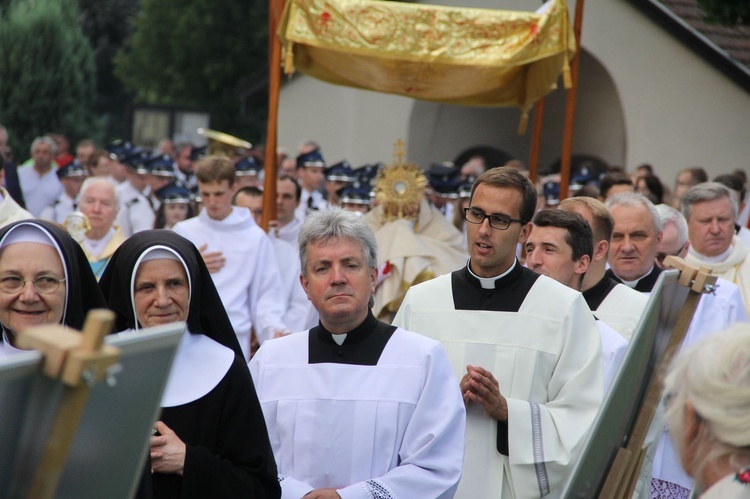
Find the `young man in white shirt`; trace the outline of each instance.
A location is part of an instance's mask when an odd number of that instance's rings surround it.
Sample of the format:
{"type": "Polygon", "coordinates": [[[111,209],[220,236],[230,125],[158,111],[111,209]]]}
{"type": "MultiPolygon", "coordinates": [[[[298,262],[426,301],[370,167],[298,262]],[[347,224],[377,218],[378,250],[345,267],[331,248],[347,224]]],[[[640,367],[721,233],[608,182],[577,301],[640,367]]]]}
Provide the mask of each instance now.
{"type": "Polygon", "coordinates": [[[251,329],[253,329],[261,345],[267,340],[290,332],[283,320],[283,294],[281,280],[270,239],[256,223],[247,209],[233,207],[232,200],[236,190],[235,179],[235,169],[230,159],[222,156],[209,156],[196,163],[196,172],[203,208],[198,216],[174,225],[174,231],[188,239],[207,256],[207,252],[222,258],[224,263],[212,272],[213,279],[247,360],[250,356],[251,329]]]}

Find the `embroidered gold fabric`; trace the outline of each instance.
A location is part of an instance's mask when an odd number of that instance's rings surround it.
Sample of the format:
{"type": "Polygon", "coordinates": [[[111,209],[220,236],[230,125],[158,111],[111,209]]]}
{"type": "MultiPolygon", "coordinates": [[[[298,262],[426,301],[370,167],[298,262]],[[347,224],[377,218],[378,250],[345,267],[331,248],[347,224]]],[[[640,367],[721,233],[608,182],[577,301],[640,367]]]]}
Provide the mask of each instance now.
{"type": "Polygon", "coordinates": [[[287,73],[297,69],[303,73],[330,83],[453,104],[479,106],[516,106],[526,110],[539,98],[553,89],[560,74],[564,73],[566,86],[569,86],[568,60],[575,51],[575,43],[565,0],[549,0],[536,12],[503,11],[486,9],[462,8],[371,0],[288,0],[279,31],[285,51],[285,69],[287,73]]]}

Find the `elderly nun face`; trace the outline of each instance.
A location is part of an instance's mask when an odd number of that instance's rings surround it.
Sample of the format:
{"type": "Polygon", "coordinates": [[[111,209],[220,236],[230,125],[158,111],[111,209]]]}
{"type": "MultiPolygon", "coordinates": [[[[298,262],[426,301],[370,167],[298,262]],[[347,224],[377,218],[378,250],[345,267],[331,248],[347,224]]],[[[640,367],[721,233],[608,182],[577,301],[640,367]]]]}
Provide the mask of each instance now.
{"type": "Polygon", "coordinates": [[[187,275],[182,262],[166,250],[156,249],[147,253],[138,266],[134,281],[133,304],[137,321],[144,328],[181,321],[186,321],[188,316],[190,295],[190,287],[187,275]]]}
{"type": "Polygon", "coordinates": [[[65,307],[66,290],[63,264],[58,252],[46,235],[37,229],[23,228],[23,232],[36,232],[38,236],[26,237],[20,236],[21,230],[16,229],[7,236],[0,251],[0,322],[6,329],[17,332],[33,326],[61,323],[65,307]],[[38,238],[39,242],[32,242],[28,240],[21,242],[13,242],[17,235],[19,239],[33,239],[38,238]]]}

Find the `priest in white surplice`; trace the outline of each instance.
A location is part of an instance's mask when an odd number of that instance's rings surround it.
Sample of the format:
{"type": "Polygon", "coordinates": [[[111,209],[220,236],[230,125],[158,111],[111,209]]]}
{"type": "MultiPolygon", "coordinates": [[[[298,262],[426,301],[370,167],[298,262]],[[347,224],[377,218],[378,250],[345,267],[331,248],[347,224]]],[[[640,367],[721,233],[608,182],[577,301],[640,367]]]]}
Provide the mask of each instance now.
{"type": "Polygon", "coordinates": [[[308,331],[265,342],[249,364],[265,417],[280,476],[283,498],[305,499],[453,498],[461,475],[465,438],[465,411],[458,385],[443,347],[434,340],[376,320],[370,309],[377,273],[377,246],[373,232],[362,219],[337,207],[310,214],[300,233],[301,283],[320,316],[320,324],[308,331]]]}
{"type": "Polygon", "coordinates": [[[467,441],[463,475],[456,497],[469,499],[524,498],[560,495],[562,483],[577,460],[582,443],[603,399],[603,377],[601,343],[595,321],[581,294],[545,276],[541,276],[521,266],[515,258],[516,244],[526,239],[536,203],[536,192],[530,181],[511,168],[493,168],[480,176],[474,184],[470,205],[466,213],[470,259],[467,267],[411,288],[393,323],[439,340],[445,346],[467,406],[467,441]]]}

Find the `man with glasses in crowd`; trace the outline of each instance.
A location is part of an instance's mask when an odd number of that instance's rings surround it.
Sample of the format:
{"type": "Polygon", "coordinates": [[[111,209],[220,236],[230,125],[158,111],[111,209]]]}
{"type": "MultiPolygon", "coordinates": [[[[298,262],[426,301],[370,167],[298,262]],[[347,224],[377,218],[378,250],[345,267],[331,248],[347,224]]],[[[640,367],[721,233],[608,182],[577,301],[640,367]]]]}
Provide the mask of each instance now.
{"type": "Polygon", "coordinates": [[[549,278],[522,267],[515,257],[516,245],[524,242],[532,230],[531,220],[536,206],[536,190],[528,179],[511,168],[494,168],[479,176],[473,186],[469,207],[465,210],[470,258],[465,268],[410,288],[393,323],[441,341],[447,350],[467,408],[467,443],[463,474],[456,498],[536,497],[558,493],[577,458],[582,441],[595,417],[603,396],[603,377],[601,343],[595,321],[581,294],[549,278]]]}

